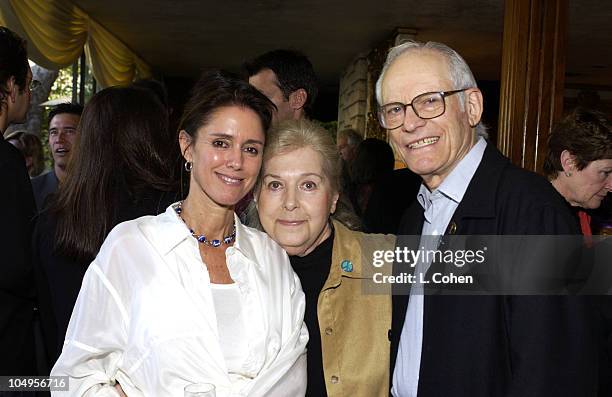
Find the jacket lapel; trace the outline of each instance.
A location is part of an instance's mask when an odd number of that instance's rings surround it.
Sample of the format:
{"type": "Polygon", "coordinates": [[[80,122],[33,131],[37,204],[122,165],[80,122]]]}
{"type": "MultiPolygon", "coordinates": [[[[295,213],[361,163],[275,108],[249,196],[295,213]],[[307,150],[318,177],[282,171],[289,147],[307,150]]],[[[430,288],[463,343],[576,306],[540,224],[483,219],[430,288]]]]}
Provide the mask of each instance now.
{"type": "Polygon", "coordinates": [[[495,218],[495,205],[499,183],[499,176],[508,163],[508,160],[502,156],[496,148],[488,142],[483,157],[475,173],[470,182],[463,198],[459,204],[449,223],[445,234],[465,234],[465,229],[463,220],[467,218],[495,218]]]}

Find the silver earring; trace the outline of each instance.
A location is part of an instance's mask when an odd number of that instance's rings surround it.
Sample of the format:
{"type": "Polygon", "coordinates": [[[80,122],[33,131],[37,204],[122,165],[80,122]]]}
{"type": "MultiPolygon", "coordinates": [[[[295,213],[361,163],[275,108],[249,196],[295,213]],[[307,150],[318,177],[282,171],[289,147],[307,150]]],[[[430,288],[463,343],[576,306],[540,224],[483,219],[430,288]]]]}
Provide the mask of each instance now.
{"type": "Polygon", "coordinates": [[[567,177],[571,177],[572,173],[571,172],[567,172],[566,170],[565,175],[567,177]]]}
{"type": "Polygon", "coordinates": [[[189,161],[186,161],[184,165],[184,167],[185,171],[189,173],[192,169],[193,167],[193,163],[189,161]]]}

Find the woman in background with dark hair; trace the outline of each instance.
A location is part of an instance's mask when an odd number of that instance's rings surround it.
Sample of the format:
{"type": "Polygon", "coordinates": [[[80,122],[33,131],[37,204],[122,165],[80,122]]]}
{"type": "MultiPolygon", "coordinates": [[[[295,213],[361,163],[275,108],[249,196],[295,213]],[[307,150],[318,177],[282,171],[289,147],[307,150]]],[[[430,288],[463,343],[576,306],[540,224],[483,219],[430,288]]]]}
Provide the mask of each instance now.
{"type": "Polygon", "coordinates": [[[177,198],[176,188],[171,173],[171,162],[166,154],[174,142],[167,140],[167,122],[158,101],[145,91],[131,88],[109,88],[96,93],[87,106],[80,121],[78,138],[65,181],[61,184],[56,197],[52,198],[51,207],[39,216],[33,238],[33,253],[39,300],[39,309],[49,368],[59,356],[68,324],[86,269],[96,255],[106,236],[117,223],[149,214],[158,214],[177,198]]]}
{"type": "Polygon", "coordinates": [[[234,212],[235,205],[253,188],[261,166],[265,135],[272,119],[273,105],[265,96],[247,83],[223,72],[209,72],[195,86],[180,123],[179,141],[190,183],[187,198],[170,206],[162,215],[144,217],[118,225],[109,235],[86,273],[69,326],[63,351],[52,371],[53,375],[70,376],[70,395],[114,395],[118,392],[133,396],[180,396],[189,383],[215,384],[217,396],[303,396],[306,388],[306,357],[307,330],[303,323],[304,297],[298,278],[292,270],[286,253],[264,233],[242,225],[234,212]]]}

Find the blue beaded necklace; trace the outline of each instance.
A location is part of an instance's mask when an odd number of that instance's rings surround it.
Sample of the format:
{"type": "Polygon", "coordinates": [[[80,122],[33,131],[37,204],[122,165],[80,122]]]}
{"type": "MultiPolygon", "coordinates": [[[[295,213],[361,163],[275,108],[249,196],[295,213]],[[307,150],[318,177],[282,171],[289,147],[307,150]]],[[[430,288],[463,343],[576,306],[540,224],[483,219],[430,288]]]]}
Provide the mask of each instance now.
{"type": "Polygon", "coordinates": [[[198,242],[207,246],[210,246],[215,248],[221,246],[222,243],[228,245],[232,243],[235,239],[236,235],[236,228],[234,224],[233,228],[232,233],[224,237],[222,241],[217,239],[209,240],[203,235],[199,235],[194,232],[194,230],[189,227],[181,215],[182,211],[182,201],[174,205],[174,210],[179,217],[185,224],[189,230],[191,234],[198,242]]]}

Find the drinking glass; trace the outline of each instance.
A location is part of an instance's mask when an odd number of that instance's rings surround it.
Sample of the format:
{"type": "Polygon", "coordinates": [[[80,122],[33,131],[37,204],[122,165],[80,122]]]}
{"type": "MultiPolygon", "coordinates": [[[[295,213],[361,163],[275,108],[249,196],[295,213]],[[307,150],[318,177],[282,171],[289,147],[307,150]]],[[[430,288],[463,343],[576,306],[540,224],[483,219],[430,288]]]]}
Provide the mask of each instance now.
{"type": "Polygon", "coordinates": [[[187,385],[184,389],[184,397],[216,397],[215,388],[214,384],[206,383],[194,383],[187,385]]]}

